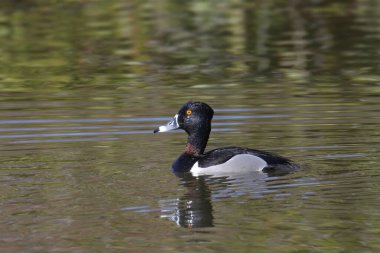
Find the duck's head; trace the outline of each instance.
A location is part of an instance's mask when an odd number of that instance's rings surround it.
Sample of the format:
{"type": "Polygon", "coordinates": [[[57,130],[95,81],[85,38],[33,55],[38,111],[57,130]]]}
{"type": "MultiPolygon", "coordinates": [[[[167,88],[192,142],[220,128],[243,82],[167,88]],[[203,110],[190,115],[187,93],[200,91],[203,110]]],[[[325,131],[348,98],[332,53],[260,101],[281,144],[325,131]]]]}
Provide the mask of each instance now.
{"type": "Polygon", "coordinates": [[[212,108],[208,104],[201,102],[195,102],[189,101],[183,105],[173,119],[166,124],[155,129],[154,133],[160,132],[164,132],[176,129],[181,129],[185,130],[189,134],[191,134],[200,131],[211,131],[211,122],[214,112],[212,108]]]}

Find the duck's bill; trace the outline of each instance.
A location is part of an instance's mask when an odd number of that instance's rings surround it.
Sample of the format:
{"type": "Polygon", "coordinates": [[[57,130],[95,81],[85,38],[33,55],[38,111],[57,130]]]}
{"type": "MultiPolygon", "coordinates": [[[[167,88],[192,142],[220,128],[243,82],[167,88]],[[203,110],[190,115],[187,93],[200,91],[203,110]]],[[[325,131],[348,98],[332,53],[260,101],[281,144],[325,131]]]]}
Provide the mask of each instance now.
{"type": "Polygon", "coordinates": [[[166,132],[172,130],[177,129],[179,128],[178,119],[178,114],[176,114],[173,119],[166,124],[167,125],[159,126],[158,128],[154,129],[154,133],[161,132],[166,132]]]}

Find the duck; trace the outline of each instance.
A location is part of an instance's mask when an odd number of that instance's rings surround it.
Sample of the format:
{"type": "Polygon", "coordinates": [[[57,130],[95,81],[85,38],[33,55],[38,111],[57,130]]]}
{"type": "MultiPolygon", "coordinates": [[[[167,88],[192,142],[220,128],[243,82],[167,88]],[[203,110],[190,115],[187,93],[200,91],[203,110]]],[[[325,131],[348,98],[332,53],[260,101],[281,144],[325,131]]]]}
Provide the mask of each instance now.
{"type": "Polygon", "coordinates": [[[199,102],[187,101],[179,110],[177,114],[166,124],[155,128],[153,132],[156,133],[166,132],[177,129],[182,129],[187,133],[188,137],[185,149],[172,164],[171,169],[176,174],[187,173],[189,172],[195,176],[206,175],[216,175],[221,174],[226,175],[239,173],[249,173],[255,171],[266,173],[288,173],[299,169],[299,166],[289,159],[271,152],[241,147],[234,146],[218,148],[205,152],[211,130],[211,122],[214,115],[214,110],[207,104],[203,102],[199,102]]]}

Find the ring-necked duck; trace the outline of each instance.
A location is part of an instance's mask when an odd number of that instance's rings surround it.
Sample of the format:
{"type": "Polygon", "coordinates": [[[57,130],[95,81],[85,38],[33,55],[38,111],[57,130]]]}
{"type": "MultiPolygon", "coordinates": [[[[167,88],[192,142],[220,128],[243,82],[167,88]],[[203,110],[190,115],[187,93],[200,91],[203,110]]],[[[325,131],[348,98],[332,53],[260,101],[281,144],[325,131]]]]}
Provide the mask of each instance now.
{"type": "Polygon", "coordinates": [[[166,124],[155,129],[153,133],[164,132],[176,129],[182,129],[186,131],[188,135],[188,140],[185,150],[175,161],[172,166],[172,169],[175,173],[190,172],[195,176],[203,174],[208,175],[214,175],[221,172],[226,174],[243,173],[253,171],[273,172],[276,171],[287,172],[295,170],[299,167],[290,160],[275,154],[269,152],[246,148],[236,147],[228,147],[218,148],[204,153],[209,137],[211,129],[211,122],[214,112],[212,108],[205,103],[199,102],[187,102],[181,108],[171,121],[166,124]]]}

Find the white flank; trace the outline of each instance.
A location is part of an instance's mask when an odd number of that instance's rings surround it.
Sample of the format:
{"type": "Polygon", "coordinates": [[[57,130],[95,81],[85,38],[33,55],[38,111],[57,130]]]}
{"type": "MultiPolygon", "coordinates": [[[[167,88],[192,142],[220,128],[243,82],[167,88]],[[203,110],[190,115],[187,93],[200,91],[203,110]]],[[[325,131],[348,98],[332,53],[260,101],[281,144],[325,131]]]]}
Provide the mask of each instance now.
{"type": "Polygon", "coordinates": [[[222,176],[227,176],[233,174],[242,174],[251,172],[256,171],[260,171],[268,165],[264,160],[259,157],[253,155],[245,154],[236,155],[229,160],[222,164],[212,166],[205,168],[199,167],[197,161],[193,166],[190,171],[194,177],[201,175],[222,176]]]}

